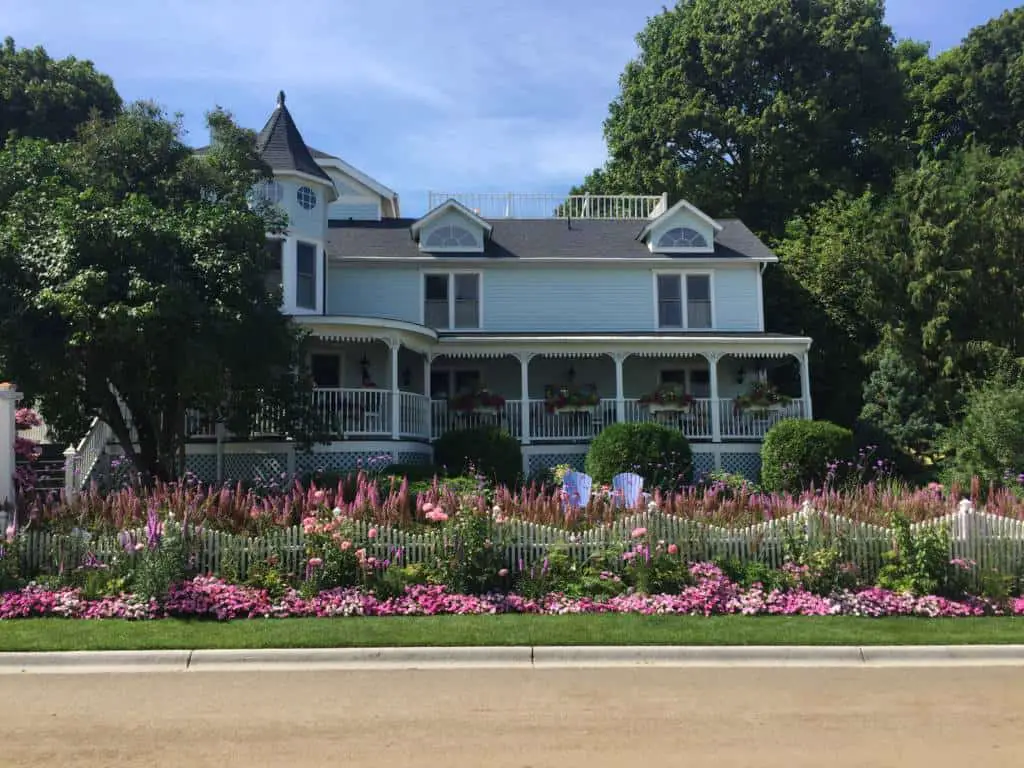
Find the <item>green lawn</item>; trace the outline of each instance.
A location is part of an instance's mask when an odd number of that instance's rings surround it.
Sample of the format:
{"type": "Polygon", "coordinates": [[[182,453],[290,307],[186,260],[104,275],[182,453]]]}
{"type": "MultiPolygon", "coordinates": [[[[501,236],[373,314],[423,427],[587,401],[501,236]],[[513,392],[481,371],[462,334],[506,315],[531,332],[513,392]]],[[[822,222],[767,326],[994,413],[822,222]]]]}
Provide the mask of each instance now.
{"type": "Polygon", "coordinates": [[[0,651],[128,650],[139,649],[379,647],[388,646],[615,645],[896,645],[919,644],[999,644],[1024,643],[1024,618],[931,619],[915,618],[870,619],[846,617],[709,617],[614,615],[579,615],[555,616],[502,615],[418,617],[242,620],[222,623],[172,619],[147,622],[104,620],[25,619],[0,622],[0,651]]]}

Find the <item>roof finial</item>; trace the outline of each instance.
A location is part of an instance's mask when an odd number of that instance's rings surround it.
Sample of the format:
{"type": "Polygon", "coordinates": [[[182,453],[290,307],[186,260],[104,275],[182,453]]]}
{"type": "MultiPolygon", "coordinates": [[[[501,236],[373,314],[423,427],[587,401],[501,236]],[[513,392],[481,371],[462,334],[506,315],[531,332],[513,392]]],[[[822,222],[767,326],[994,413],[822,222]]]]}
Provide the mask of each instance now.
{"type": "Polygon", "coordinates": [[[278,92],[277,101],[277,107],[283,107],[285,103],[285,94],[283,90],[278,92]]]}

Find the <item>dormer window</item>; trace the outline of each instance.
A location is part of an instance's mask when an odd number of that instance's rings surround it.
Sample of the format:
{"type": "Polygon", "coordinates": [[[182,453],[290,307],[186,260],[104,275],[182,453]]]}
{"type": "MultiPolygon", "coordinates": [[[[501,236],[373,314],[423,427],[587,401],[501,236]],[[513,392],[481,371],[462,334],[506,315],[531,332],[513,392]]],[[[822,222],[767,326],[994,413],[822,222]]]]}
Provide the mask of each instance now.
{"type": "Polygon", "coordinates": [[[658,248],[686,249],[687,248],[707,248],[707,240],[701,233],[694,229],[689,227],[677,227],[669,230],[662,234],[657,243],[658,248]]]}
{"type": "Polygon", "coordinates": [[[424,249],[436,248],[453,249],[462,247],[473,248],[478,247],[478,242],[472,233],[465,229],[456,225],[444,225],[433,230],[427,238],[424,244],[424,249]]]}
{"type": "Polygon", "coordinates": [[[297,201],[302,208],[306,210],[310,210],[314,209],[317,203],[317,196],[314,190],[307,186],[302,186],[297,190],[296,197],[297,201]]]}

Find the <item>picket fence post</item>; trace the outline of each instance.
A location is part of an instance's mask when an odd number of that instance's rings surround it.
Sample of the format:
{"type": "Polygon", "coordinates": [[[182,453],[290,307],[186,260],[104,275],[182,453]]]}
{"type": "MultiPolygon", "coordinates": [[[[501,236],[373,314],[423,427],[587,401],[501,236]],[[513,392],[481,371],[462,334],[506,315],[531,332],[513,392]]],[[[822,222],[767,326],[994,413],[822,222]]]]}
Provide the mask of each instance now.
{"type": "Polygon", "coordinates": [[[17,428],[16,419],[17,404],[23,395],[15,389],[13,383],[0,383],[0,511],[3,515],[5,527],[8,523],[7,516],[10,509],[11,524],[17,525],[15,482],[16,461],[15,444],[17,428]]]}

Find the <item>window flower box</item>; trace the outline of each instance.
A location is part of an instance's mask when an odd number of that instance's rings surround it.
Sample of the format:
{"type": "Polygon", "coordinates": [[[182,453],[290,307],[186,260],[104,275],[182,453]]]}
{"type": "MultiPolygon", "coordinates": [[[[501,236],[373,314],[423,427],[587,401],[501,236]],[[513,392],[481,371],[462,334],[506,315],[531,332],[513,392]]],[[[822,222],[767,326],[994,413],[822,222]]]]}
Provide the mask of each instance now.
{"type": "Polygon", "coordinates": [[[774,386],[766,382],[755,382],[747,394],[738,396],[735,401],[735,408],[742,413],[766,419],[769,415],[784,411],[792,401],[792,397],[779,393],[774,386]]]}
{"type": "Polygon", "coordinates": [[[592,391],[571,390],[567,387],[548,393],[545,399],[545,407],[547,412],[557,414],[573,414],[584,413],[593,414],[600,402],[600,397],[596,392],[592,391]]]}
{"type": "Polygon", "coordinates": [[[492,393],[485,389],[457,395],[449,401],[449,408],[454,411],[465,414],[474,414],[495,416],[504,408],[506,401],[504,397],[496,393],[492,393]]]}
{"type": "Polygon", "coordinates": [[[667,413],[689,413],[695,398],[684,390],[680,384],[667,384],[660,387],[652,393],[642,396],[639,401],[641,405],[646,406],[650,414],[667,413]]]}

